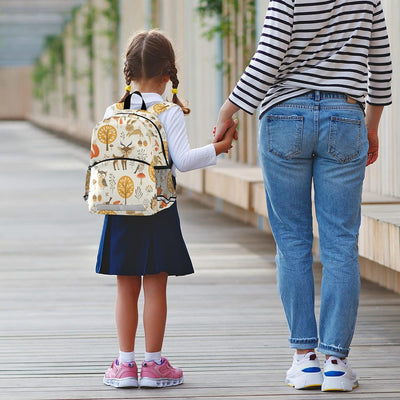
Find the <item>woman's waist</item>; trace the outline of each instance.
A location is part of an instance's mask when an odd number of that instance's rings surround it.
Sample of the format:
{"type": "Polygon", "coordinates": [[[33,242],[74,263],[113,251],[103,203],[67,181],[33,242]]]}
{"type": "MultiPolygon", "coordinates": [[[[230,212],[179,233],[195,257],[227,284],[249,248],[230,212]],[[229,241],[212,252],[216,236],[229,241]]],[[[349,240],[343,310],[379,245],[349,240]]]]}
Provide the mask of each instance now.
{"type": "Polygon", "coordinates": [[[345,93],[330,91],[310,90],[304,93],[294,94],[293,97],[290,97],[278,102],[272,107],[286,105],[299,105],[308,107],[312,108],[319,104],[322,108],[332,106],[339,105],[351,107],[361,107],[362,110],[364,110],[364,104],[350,95],[345,93]]]}

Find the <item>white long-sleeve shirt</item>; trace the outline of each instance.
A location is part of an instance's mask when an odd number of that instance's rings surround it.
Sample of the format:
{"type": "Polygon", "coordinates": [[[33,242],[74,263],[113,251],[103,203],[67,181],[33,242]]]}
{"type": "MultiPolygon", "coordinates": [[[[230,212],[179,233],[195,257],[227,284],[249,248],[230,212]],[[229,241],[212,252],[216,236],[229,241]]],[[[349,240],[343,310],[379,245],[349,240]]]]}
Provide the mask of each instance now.
{"type": "MultiPolygon", "coordinates": [[[[206,167],[216,164],[217,158],[214,145],[210,144],[202,147],[191,149],[189,142],[185,124],[183,110],[178,106],[169,109],[159,115],[159,119],[163,126],[166,133],[169,156],[173,162],[172,173],[176,177],[176,169],[183,172],[206,167]]],[[[142,93],[145,103],[148,108],[165,100],[157,93],[142,93]]],[[[131,109],[140,109],[142,104],[142,99],[137,95],[133,94],[131,97],[131,109]]],[[[112,111],[109,106],[106,110],[104,118],[108,118],[112,115],[112,111]]]]}
{"type": "Polygon", "coordinates": [[[313,90],[319,90],[343,93],[362,103],[367,102],[374,105],[389,105],[391,101],[391,64],[389,44],[385,20],[380,0],[270,0],[263,28],[256,52],[230,96],[228,100],[252,115],[261,102],[260,118],[271,106],[293,97],[301,95],[313,90]]]}

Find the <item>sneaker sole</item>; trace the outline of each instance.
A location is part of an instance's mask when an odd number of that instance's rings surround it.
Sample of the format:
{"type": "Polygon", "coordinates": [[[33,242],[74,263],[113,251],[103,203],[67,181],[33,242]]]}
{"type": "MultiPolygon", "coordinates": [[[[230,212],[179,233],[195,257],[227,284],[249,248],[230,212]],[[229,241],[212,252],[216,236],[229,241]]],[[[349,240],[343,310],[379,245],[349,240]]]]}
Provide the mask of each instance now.
{"type": "Polygon", "coordinates": [[[359,386],[357,382],[353,382],[347,379],[346,380],[336,377],[325,377],[322,386],[321,390],[325,392],[330,391],[339,391],[337,392],[351,391],[359,386]]]}
{"type": "Polygon", "coordinates": [[[298,390],[305,389],[310,389],[321,388],[323,380],[322,375],[322,373],[306,373],[308,374],[303,374],[303,375],[293,379],[286,379],[285,383],[289,386],[294,388],[298,390]]]}
{"type": "Polygon", "coordinates": [[[138,380],[134,378],[125,378],[119,379],[107,378],[103,378],[103,383],[106,385],[118,388],[138,387],[138,380]]]}
{"type": "Polygon", "coordinates": [[[144,387],[153,388],[161,387],[174,386],[179,385],[183,383],[183,377],[178,379],[174,379],[158,378],[160,379],[154,378],[149,378],[145,377],[140,379],[140,387],[144,387]]]}

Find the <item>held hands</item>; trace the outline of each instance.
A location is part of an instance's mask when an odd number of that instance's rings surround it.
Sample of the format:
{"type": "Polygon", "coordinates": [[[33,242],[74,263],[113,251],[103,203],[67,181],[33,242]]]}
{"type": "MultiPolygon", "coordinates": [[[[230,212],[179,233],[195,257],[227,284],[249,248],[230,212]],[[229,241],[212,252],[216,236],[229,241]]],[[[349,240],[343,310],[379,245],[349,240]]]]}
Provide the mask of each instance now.
{"type": "Polygon", "coordinates": [[[236,136],[237,138],[237,127],[238,121],[233,119],[231,124],[225,124],[225,130],[223,133],[222,137],[218,142],[217,140],[215,136],[216,136],[217,127],[214,127],[213,133],[214,137],[213,143],[215,148],[216,154],[217,155],[221,154],[222,153],[228,153],[229,151],[232,147],[232,142],[234,137],[236,136]]]}
{"type": "Polygon", "coordinates": [[[228,100],[227,99],[222,106],[219,113],[218,118],[214,132],[214,138],[213,143],[221,142],[229,129],[231,129],[234,125],[235,129],[233,133],[233,137],[236,141],[238,138],[238,133],[236,129],[237,125],[237,121],[233,120],[233,115],[240,109],[238,107],[228,100]]]}

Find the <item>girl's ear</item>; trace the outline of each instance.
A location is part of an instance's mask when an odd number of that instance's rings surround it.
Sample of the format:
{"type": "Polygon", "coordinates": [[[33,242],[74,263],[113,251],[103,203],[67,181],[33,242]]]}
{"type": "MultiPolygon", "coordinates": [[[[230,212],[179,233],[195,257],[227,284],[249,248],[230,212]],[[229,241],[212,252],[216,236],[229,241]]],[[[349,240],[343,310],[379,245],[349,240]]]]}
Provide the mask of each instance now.
{"type": "Polygon", "coordinates": [[[168,83],[170,79],[170,76],[169,75],[166,75],[162,76],[162,79],[163,83],[168,83]]]}

